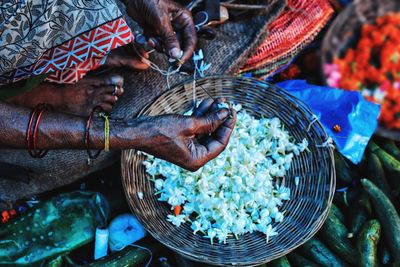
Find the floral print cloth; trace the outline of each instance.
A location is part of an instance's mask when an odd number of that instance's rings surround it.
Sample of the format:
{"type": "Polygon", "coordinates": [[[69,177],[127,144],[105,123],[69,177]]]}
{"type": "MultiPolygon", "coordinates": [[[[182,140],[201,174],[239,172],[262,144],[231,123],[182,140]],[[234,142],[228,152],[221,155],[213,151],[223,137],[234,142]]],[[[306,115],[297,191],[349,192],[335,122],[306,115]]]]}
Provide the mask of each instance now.
{"type": "Polygon", "coordinates": [[[0,4],[0,86],[38,75],[47,74],[47,80],[60,83],[75,83],[89,71],[98,67],[105,61],[105,56],[113,49],[132,42],[133,36],[114,0],[2,0],[0,4]]]}

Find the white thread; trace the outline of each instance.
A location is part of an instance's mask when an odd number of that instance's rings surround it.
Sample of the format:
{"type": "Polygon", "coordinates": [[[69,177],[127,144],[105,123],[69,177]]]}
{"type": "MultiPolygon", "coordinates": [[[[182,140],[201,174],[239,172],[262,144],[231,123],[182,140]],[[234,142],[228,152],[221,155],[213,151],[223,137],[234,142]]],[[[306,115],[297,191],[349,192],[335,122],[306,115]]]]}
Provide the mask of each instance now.
{"type": "Polygon", "coordinates": [[[202,78],[205,76],[204,72],[212,65],[210,64],[204,64],[204,58],[203,51],[200,49],[198,53],[193,55],[194,69],[192,86],[193,96],[193,102],[196,103],[196,81],[198,75],[201,79],[202,78]]]}
{"type": "Polygon", "coordinates": [[[167,87],[169,91],[170,88],[170,79],[169,81],[170,77],[170,75],[171,65],[168,69],[167,78],[166,76],[167,82],[167,87]]]}
{"type": "Polygon", "coordinates": [[[192,90],[192,94],[193,94],[192,96],[194,105],[196,105],[196,70],[195,70],[193,75],[192,90]]]}
{"type": "MultiPolygon", "coordinates": [[[[142,56],[137,50],[135,46],[133,46],[137,54],[143,61],[145,63],[149,65],[151,69],[152,69],[160,73],[161,75],[166,76],[167,76],[167,80],[170,75],[173,75],[179,72],[181,67],[181,65],[178,66],[175,70],[171,71],[171,67],[168,68],[168,70],[162,70],[157,64],[142,56]]],[[[155,51],[153,50],[148,53],[155,51]]]]}
{"type": "Polygon", "coordinates": [[[329,148],[327,147],[334,149],[335,149],[335,146],[332,138],[330,137],[321,145],[316,145],[316,147],[321,148],[329,148]]]}
{"type": "Polygon", "coordinates": [[[145,247],[140,246],[135,244],[131,244],[128,246],[131,246],[139,248],[145,250],[150,253],[150,258],[145,267],[149,267],[151,262],[152,262],[153,255],[151,250],[145,247]]]}
{"type": "MultiPolygon", "coordinates": [[[[146,58],[143,57],[137,50],[135,46],[134,47],[134,48],[136,52],[143,61],[145,63],[149,65],[151,69],[152,69],[160,73],[161,75],[166,76],[167,84],[168,89],[170,89],[170,76],[179,73],[182,66],[183,65],[179,65],[175,70],[172,70],[172,66],[168,66],[168,70],[163,70],[155,63],[146,58]]],[[[198,57],[200,55],[199,59],[193,59],[195,67],[193,75],[192,89],[193,93],[193,103],[196,103],[196,83],[197,73],[198,73],[200,77],[204,77],[204,71],[208,69],[210,65],[210,64],[204,66],[203,55],[202,51],[200,49],[198,57]],[[199,69],[198,64],[201,60],[202,64],[199,69]]],[[[208,19],[208,15],[206,12],[207,16],[207,21],[208,19]]],[[[195,57],[196,55],[195,53],[193,57],[195,57]]],[[[155,51],[153,50],[148,53],[155,51]]],[[[180,74],[184,74],[186,73],[182,73],[180,74]]],[[[198,24],[199,25],[202,23],[198,24]]]]}
{"type": "Polygon", "coordinates": [[[314,114],[312,117],[313,119],[310,123],[307,129],[307,131],[308,133],[311,129],[312,125],[318,121],[318,117],[314,114]]]}
{"type": "Polygon", "coordinates": [[[208,22],[208,17],[209,19],[208,13],[204,11],[200,11],[202,12],[198,12],[198,14],[203,13],[205,14],[205,20],[202,22],[195,25],[195,27],[196,31],[200,31],[200,27],[204,25],[208,22]]]}

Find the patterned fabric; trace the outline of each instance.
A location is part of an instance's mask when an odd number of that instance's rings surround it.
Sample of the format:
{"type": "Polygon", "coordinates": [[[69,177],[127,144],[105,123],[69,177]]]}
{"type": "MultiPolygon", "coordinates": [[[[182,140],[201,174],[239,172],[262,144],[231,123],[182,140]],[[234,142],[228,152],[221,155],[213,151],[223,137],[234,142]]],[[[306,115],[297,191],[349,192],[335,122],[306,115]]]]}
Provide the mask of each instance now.
{"type": "Polygon", "coordinates": [[[11,83],[19,80],[28,78],[33,75],[50,74],[48,80],[61,83],[74,83],[84,76],[88,71],[96,68],[105,61],[105,57],[110,50],[129,43],[133,40],[132,34],[121,14],[114,0],[93,0],[89,1],[81,0],[3,0],[0,4],[0,85],[11,83]]]}
{"type": "Polygon", "coordinates": [[[268,27],[270,34],[263,43],[251,57],[247,61],[238,74],[245,75],[249,75],[260,78],[264,78],[272,76],[285,68],[301,50],[313,41],[316,36],[329,20],[334,12],[328,0],[288,0],[288,8],[272,23],[268,27]]]}

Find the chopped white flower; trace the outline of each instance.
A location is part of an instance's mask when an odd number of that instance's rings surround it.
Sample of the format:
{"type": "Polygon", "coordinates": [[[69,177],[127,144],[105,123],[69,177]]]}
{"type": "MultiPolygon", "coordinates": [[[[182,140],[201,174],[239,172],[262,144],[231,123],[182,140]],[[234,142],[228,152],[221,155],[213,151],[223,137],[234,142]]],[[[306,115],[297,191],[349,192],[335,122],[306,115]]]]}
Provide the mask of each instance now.
{"type": "Polygon", "coordinates": [[[213,244],[213,240],[216,236],[217,234],[215,230],[216,229],[211,228],[207,231],[207,235],[203,237],[208,238],[209,238],[211,243],[212,244],[213,244]]]}
{"type": "Polygon", "coordinates": [[[228,103],[218,103],[218,105],[217,105],[219,109],[221,109],[226,108],[224,109],[229,109],[229,107],[228,103]]]}
{"type": "Polygon", "coordinates": [[[213,239],[217,238],[219,242],[226,242],[227,238],[233,236],[238,239],[240,235],[257,231],[264,233],[268,242],[271,237],[278,234],[271,224],[284,221],[284,211],[280,210],[284,202],[289,200],[291,193],[289,188],[285,187],[283,182],[294,158],[302,152],[307,150],[308,143],[306,139],[299,142],[289,135],[281,121],[277,118],[265,118],[257,119],[251,116],[239,105],[233,105],[234,109],[238,111],[236,125],[228,145],[218,157],[195,172],[189,172],[162,160],[149,155],[143,164],[147,172],[152,178],[159,201],[168,202],[172,208],[179,205],[183,208],[179,216],[168,215],[167,220],[177,226],[189,222],[194,233],[202,232],[213,244],[213,239]],[[158,179],[161,175],[165,179],[158,179]]]}
{"type": "Polygon", "coordinates": [[[193,222],[191,227],[192,229],[194,234],[195,234],[199,231],[203,231],[203,229],[202,224],[198,221],[197,220],[193,222]]]}
{"type": "Polygon", "coordinates": [[[167,221],[171,222],[174,225],[178,227],[183,223],[185,223],[185,220],[186,216],[184,215],[180,215],[176,216],[172,215],[168,215],[167,217],[167,221]]]}
{"type": "Polygon", "coordinates": [[[161,190],[163,186],[164,181],[161,179],[156,179],[155,182],[155,186],[156,190],[161,190]]]}
{"type": "Polygon", "coordinates": [[[276,229],[271,226],[273,225],[268,225],[268,226],[265,233],[266,237],[266,242],[269,243],[269,239],[270,237],[278,235],[278,232],[275,230],[276,229]]]}

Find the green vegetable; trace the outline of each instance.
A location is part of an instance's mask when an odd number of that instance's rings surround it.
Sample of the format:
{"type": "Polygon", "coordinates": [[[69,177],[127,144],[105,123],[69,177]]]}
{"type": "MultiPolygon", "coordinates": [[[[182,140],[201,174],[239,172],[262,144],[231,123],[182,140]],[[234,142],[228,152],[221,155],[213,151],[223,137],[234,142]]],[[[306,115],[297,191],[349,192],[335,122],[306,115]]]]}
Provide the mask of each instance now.
{"type": "Polygon", "coordinates": [[[366,267],[378,267],[378,257],[377,253],[378,247],[378,243],[380,239],[381,231],[381,226],[378,220],[371,220],[365,224],[358,238],[357,242],[357,246],[361,261],[361,266],[366,267]]]}
{"type": "Polygon", "coordinates": [[[354,211],[354,213],[352,217],[351,218],[350,227],[350,231],[348,235],[348,238],[352,238],[357,236],[361,230],[364,224],[368,221],[369,217],[367,213],[364,209],[353,209],[354,211]]]}
{"type": "Polygon", "coordinates": [[[335,165],[336,175],[338,182],[339,186],[347,186],[351,184],[354,176],[351,171],[350,167],[342,156],[337,152],[334,153],[335,159],[335,165]]]}
{"type": "MultiPolygon", "coordinates": [[[[390,171],[388,171],[384,173],[386,173],[386,176],[390,185],[392,196],[392,200],[393,198],[394,197],[398,197],[400,194],[400,172],[390,171]]],[[[396,204],[400,202],[397,202],[393,201],[394,204],[396,204]]]]}
{"type": "Polygon", "coordinates": [[[379,243],[378,252],[379,260],[381,264],[386,265],[390,264],[392,261],[392,257],[388,248],[386,244],[385,245],[385,240],[381,239],[379,243]]]}
{"type": "Polygon", "coordinates": [[[353,247],[348,238],[348,231],[345,225],[331,212],[330,212],[326,221],[321,230],[319,234],[324,242],[332,251],[338,255],[343,259],[349,263],[356,265],[358,262],[358,255],[357,250],[353,247]]]}
{"type": "Polygon", "coordinates": [[[334,196],[334,204],[342,208],[350,207],[359,197],[362,192],[363,191],[359,188],[356,187],[352,187],[347,190],[343,192],[336,192],[334,196]]]}
{"type": "Polygon", "coordinates": [[[371,215],[372,211],[371,205],[367,194],[364,191],[363,193],[357,201],[353,204],[352,205],[349,210],[350,214],[349,213],[350,221],[350,231],[348,237],[351,238],[357,236],[361,230],[361,229],[366,222],[367,222],[371,215]]]}
{"type": "Polygon", "coordinates": [[[400,162],[395,158],[387,152],[379,147],[379,146],[372,141],[371,140],[368,146],[368,147],[372,152],[378,156],[381,161],[382,165],[389,171],[393,171],[398,172],[400,173],[400,162]]]}
{"type": "Polygon", "coordinates": [[[150,253],[143,249],[135,247],[129,246],[121,251],[107,256],[97,260],[90,264],[89,266],[94,267],[127,267],[142,266],[139,264],[147,263],[150,258],[150,253]]]}
{"type": "Polygon", "coordinates": [[[383,148],[384,149],[392,156],[398,160],[400,161],[400,149],[396,146],[395,142],[389,139],[385,139],[383,143],[381,144],[383,148]]]}
{"type": "MultiPolygon", "coordinates": [[[[176,263],[178,263],[173,267],[212,267],[215,265],[210,265],[208,264],[191,261],[188,259],[178,254],[175,254],[176,263]]],[[[266,263],[261,265],[256,266],[258,267],[267,267],[266,263]]]]}
{"type": "Polygon", "coordinates": [[[281,257],[272,261],[267,265],[270,267],[289,267],[291,266],[288,260],[284,255],[283,257],[281,257]]]}
{"type": "Polygon", "coordinates": [[[301,253],[314,262],[317,263],[322,266],[327,267],[337,267],[348,266],[346,263],[329,250],[322,242],[317,239],[313,238],[300,247],[299,250],[301,253]]]}
{"type": "Polygon", "coordinates": [[[391,196],[391,191],[384,172],[383,167],[379,158],[376,154],[372,153],[370,153],[367,158],[369,160],[367,161],[368,165],[367,167],[368,171],[367,177],[373,182],[390,198],[391,196]]]}
{"type": "Polygon", "coordinates": [[[362,179],[361,181],[364,188],[368,194],[374,206],[379,219],[381,221],[385,238],[394,258],[396,263],[400,265],[400,218],[395,208],[391,202],[385,194],[374,184],[370,181],[366,179],[362,179]]]}
{"type": "Polygon", "coordinates": [[[295,267],[318,267],[319,265],[314,263],[301,255],[295,252],[291,252],[291,253],[287,255],[287,257],[292,265],[295,267]]]}
{"type": "Polygon", "coordinates": [[[59,255],[61,256],[56,257],[55,259],[51,260],[45,264],[45,267],[63,267],[64,263],[63,258],[63,256],[59,255]]]}
{"type": "Polygon", "coordinates": [[[0,225],[0,266],[12,265],[13,266],[33,266],[55,258],[59,255],[64,255],[69,253],[69,252],[93,241],[96,227],[105,225],[108,219],[109,209],[108,203],[104,196],[98,193],[86,191],[75,191],[55,196],[32,207],[18,217],[6,224],[0,225]]]}
{"type": "Polygon", "coordinates": [[[336,216],[344,225],[345,222],[345,217],[343,213],[337,206],[332,203],[331,207],[330,212],[336,216]]]}

